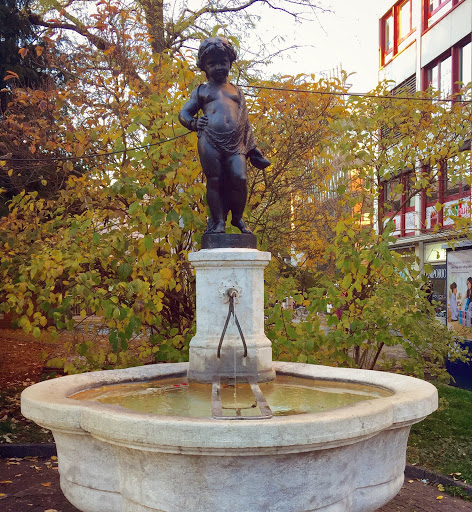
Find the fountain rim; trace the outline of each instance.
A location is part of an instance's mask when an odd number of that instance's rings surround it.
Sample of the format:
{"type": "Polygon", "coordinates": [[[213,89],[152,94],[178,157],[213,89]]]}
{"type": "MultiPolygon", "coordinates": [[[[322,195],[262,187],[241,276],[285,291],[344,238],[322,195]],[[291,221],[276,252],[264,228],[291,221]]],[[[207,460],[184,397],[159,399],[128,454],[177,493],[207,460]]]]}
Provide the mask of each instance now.
{"type": "Polygon", "coordinates": [[[277,416],[267,420],[216,420],[210,417],[202,418],[160,416],[128,410],[119,406],[69,398],[72,394],[88,389],[125,382],[139,382],[160,378],[185,375],[189,363],[167,363],[117,370],[101,371],[63,377],[39,383],[24,390],[21,398],[23,415],[37,423],[54,431],[88,434],[110,443],[155,451],[178,453],[218,454],[222,455],[264,453],[288,453],[302,450],[306,451],[349,444],[371,437],[383,430],[409,425],[420,421],[437,408],[437,390],[432,384],[407,376],[367,370],[336,368],[298,363],[273,362],[276,372],[299,377],[369,385],[382,388],[392,392],[391,396],[375,398],[329,411],[290,416],[277,416]]]}

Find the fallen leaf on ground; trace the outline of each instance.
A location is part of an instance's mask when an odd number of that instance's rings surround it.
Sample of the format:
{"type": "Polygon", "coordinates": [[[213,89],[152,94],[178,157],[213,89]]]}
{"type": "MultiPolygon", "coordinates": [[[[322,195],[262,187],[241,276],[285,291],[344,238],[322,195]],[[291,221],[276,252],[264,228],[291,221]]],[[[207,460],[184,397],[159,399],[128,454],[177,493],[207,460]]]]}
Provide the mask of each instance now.
{"type": "Polygon", "coordinates": [[[10,484],[13,482],[10,480],[3,480],[5,481],[0,481],[0,484],[10,484]]]}
{"type": "Polygon", "coordinates": [[[52,485],[51,482],[47,482],[40,484],[45,487],[50,487],[52,485]]]}
{"type": "Polygon", "coordinates": [[[442,500],[443,498],[442,494],[441,496],[440,494],[439,497],[438,495],[436,499],[438,500],[442,500]]]}

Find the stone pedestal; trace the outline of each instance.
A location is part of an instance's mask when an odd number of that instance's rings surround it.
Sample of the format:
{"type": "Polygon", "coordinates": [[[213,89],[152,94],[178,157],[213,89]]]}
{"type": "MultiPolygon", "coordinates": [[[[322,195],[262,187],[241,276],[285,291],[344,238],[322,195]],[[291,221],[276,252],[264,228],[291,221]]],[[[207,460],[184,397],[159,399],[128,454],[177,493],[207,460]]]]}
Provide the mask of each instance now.
{"type": "Polygon", "coordinates": [[[190,344],[189,379],[211,383],[214,374],[230,378],[253,374],[259,382],[271,380],[276,376],[272,366],[272,355],[271,342],[264,334],[264,269],[270,261],[270,253],[246,248],[219,248],[217,249],[205,249],[198,252],[189,254],[189,260],[196,271],[196,334],[190,344]],[[229,309],[229,298],[226,292],[230,289],[236,290],[237,295],[234,301],[234,309],[242,330],[247,346],[247,358],[243,357],[245,348],[233,317],[230,319],[221,348],[220,358],[216,358],[218,347],[229,309]]]}

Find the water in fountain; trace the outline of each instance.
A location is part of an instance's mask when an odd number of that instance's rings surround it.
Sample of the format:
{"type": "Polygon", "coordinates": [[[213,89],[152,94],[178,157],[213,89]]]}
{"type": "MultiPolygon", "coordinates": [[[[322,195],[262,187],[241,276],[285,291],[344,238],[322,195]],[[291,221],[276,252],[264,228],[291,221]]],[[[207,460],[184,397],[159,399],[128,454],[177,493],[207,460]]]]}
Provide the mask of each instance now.
{"type": "MultiPolygon", "coordinates": [[[[185,377],[150,382],[134,383],[107,386],[81,392],[71,397],[80,400],[88,400],[117,405],[136,411],[160,415],[188,417],[211,417],[211,384],[189,382],[185,377]]],[[[325,411],[353,404],[357,402],[390,395],[392,393],[376,387],[330,381],[315,380],[283,375],[278,375],[274,381],[259,384],[261,389],[275,416],[283,416],[319,412],[325,411]]],[[[224,415],[235,417],[239,409],[244,416],[257,416],[261,414],[248,384],[239,383],[237,395],[235,394],[236,386],[222,385],[221,393],[224,415]]]]}

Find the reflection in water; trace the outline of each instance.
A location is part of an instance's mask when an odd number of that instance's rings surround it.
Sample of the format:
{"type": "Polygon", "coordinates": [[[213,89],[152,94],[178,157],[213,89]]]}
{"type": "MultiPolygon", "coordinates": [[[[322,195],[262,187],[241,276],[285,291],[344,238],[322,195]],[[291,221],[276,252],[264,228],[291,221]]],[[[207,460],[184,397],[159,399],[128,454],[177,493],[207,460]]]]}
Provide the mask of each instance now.
{"type": "MultiPolygon", "coordinates": [[[[188,417],[211,417],[211,384],[188,382],[186,378],[163,379],[139,383],[130,383],[106,386],[77,393],[70,398],[93,401],[122,406],[135,411],[160,415],[188,417]]],[[[274,415],[281,416],[320,412],[341,407],[361,401],[392,395],[388,391],[371,386],[278,375],[274,381],[267,383],[260,383],[260,387],[274,415]]],[[[259,409],[255,404],[254,396],[248,384],[238,383],[236,391],[234,386],[222,385],[221,394],[224,415],[236,415],[235,409],[242,409],[245,416],[257,416],[261,414],[259,409]]]]}

